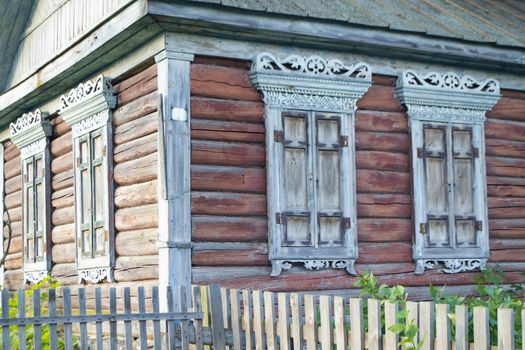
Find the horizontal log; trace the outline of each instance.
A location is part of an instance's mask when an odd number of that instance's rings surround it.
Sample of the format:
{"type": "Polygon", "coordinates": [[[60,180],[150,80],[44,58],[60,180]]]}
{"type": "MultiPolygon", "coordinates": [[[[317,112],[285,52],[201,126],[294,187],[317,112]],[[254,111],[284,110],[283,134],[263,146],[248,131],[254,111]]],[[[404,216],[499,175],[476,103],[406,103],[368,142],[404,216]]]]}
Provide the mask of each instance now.
{"type": "Polygon", "coordinates": [[[73,156],[73,152],[69,152],[53,159],[52,158],[51,165],[51,172],[56,175],[67,171],[73,169],[73,162],[74,164],[73,156]]]}
{"type": "Polygon", "coordinates": [[[7,162],[19,156],[20,155],[20,151],[11,141],[8,141],[4,142],[4,162],[7,162]]]}
{"type": "Polygon", "coordinates": [[[5,196],[5,206],[7,209],[18,208],[16,207],[21,207],[22,203],[22,191],[20,190],[16,192],[14,192],[5,196]]]}
{"type": "Polygon", "coordinates": [[[16,290],[25,287],[23,283],[23,272],[21,269],[21,265],[18,269],[14,270],[9,270],[5,271],[4,276],[4,288],[5,288],[9,290],[16,290]]]}
{"type": "Polygon", "coordinates": [[[78,271],[75,263],[62,263],[53,265],[51,272],[53,279],[60,281],[60,284],[65,286],[75,284],[78,282],[78,271]]]}
{"type": "Polygon", "coordinates": [[[6,259],[6,261],[4,263],[4,268],[7,270],[14,270],[19,269],[23,267],[23,259],[21,255],[19,257],[12,259],[6,259]]]}
{"type": "Polygon", "coordinates": [[[392,151],[408,153],[410,148],[410,139],[408,134],[404,133],[395,133],[360,131],[355,132],[355,144],[356,150],[392,151]]]}
{"type": "MultiPolygon", "coordinates": [[[[21,227],[23,226],[21,221],[17,221],[19,222],[12,221],[10,226],[11,228],[11,236],[12,238],[17,237],[22,235],[23,228],[21,227]]],[[[8,238],[9,230],[9,225],[4,225],[4,231],[3,229],[4,235],[4,239],[6,239],[8,238]]]]}
{"type": "Polygon", "coordinates": [[[4,182],[4,188],[5,194],[10,194],[14,192],[19,191],[21,190],[22,182],[22,177],[20,176],[16,176],[9,179],[4,182]]]}
{"type": "Polygon", "coordinates": [[[492,219],[516,218],[517,219],[522,218],[525,211],[525,198],[515,197],[488,197],[488,206],[489,218],[492,219]]]}
{"type": "Polygon", "coordinates": [[[521,98],[515,98],[508,96],[504,95],[498,102],[495,107],[491,110],[487,112],[487,116],[491,118],[506,119],[512,120],[525,121],[525,116],[523,112],[525,109],[525,99],[521,98]]]}
{"type": "Polygon", "coordinates": [[[118,209],[115,213],[115,226],[118,231],[127,231],[150,228],[157,228],[157,205],[155,204],[137,207],[118,209]]]}
{"type": "Polygon", "coordinates": [[[62,116],[57,116],[54,120],[54,134],[59,136],[71,131],[71,127],[60,117],[62,116]]]}
{"type": "Polygon", "coordinates": [[[52,177],[51,186],[54,191],[57,191],[65,188],[74,186],[74,173],[73,169],[57,174],[52,177]]]}
{"type": "Polygon", "coordinates": [[[208,141],[192,141],[192,148],[191,155],[193,164],[221,165],[230,166],[264,166],[266,161],[265,152],[265,147],[261,145],[242,143],[227,143],[208,141]]]}
{"type": "Polygon", "coordinates": [[[67,207],[54,210],[52,214],[52,224],[56,226],[60,225],[69,224],[74,222],[74,207],[70,206],[72,207],[67,207]]]}
{"type": "Polygon", "coordinates": [[[65,188],[61,190],[55,191],[52,193],[51,200],[51,204],[53,208],[57,209],[66,207],[73,206],[75,201],[74,190],[73,186],[68,188],[65,188]]]}
{"type": "Polygon", "coordinates": [[[20,156],[18,156],[4,163],[4,179],[7,180],[12,178],[21,174],[21,160],[20,156]]]}
{"type": "Polygon", "coordinates": [[[408,154],[380,151],[356,151],[356,165],[357,169],[382,170],[404,172],[409,173],[409,158],[408,154]]]}
{"type": "Polygon", "coordinates": [[[157,199],[157,179],[152,181],[126,186],[119,186],[115,191],[115,206],[118,208],[123,208],[141,206],[148,204],[156,203],[157,199]]]}
{"type": "Polygon", "coordinates": [[[217,98],[233,99],[251,101],[262,101],[260,93],[254,88],[249,79],[249,70],[209,65],[191,64],[191,85],[190,90],[192,95],[217,98]]]}
{"type": "Polygon", "coordinates": [[[150,93],[156,93],[157,89],[157,79],[155,74],[155,76],[143,81],[139,84],[134,84],[136,85],[131,86],[118,94],[118,106],[124,106],[129,103],[135,101],[139,98],[150,93]]]}
{"type": "Polygon", "coordinates": [[[129,103],[116,109],[113,115],[113,122],[115,126],[119,126],[132,121],[139,118],[157,111],[158,95],[156,91],[154,91],[146,95],[136,99],[129,103]]]}
{"type": "Polygon", "coordinates": [[[157,141],[157,134],[155,133],[115,146],[114,151],[114,155],[113,159],[116,164],[120,163],[134,159],[140,158],[145,156],[156,152],[158,148],[157,141]]]}
{"type": "Polygon", "coordinates": [[[508,140],[492,139],[488,138],[485,140],[486,148],[486,155],[496,156],[511,157],[525,158],[525,142],[521,141],[512,141],[508,140]]]}
{"type": "Polygon", "coordinates": [[[121,185],[129,185],[141,182],[145,182],[153,180],[157,178],[157,152],[143,157],[115,165],[114,170],[114,179],[116,184],[121,185]]]}
{"type": "Polygon", "coordinates": [[[523,239],[491,239],[489,243],[490,243],[490,250],[495,251],[499,251],[503,250],[512,253],[512,250],[521,249],[525,249],[525,240],[523,239]]]}
{"type": "Polygon", "coordinates": [[[206,192],[192,192],[192,214],[197,215],[251,215],[255,216],[258,215],[262,216],[266,215],[266,211],[267,205],[266,200],[266,196],[261,194],[222,193],[206,192]]]}
{"type": "Polygon", "coordinates": [[[356,173],[357,175],[357,192],[384,193],[400,193],[402,194],[411,192],[411,182],[410,173],[392,172],[373,170],[357,169],[356,173]]]}
{"type": "Polygon", "coordinates": [[[192,190],[203,191],[222,191],[241,192],[266,193],[266,170],[259,168],[243,168],[215,166],[207,166],[193,165],[191,168],[191,186],[192,190]]]}
{"type": "Polygon", "coordinates": [[[210,250],[194,251],[192,255],[192,265],[195,266],[267,266],[269,265],[267,245],[265,244],[261,243],[259,248],[250,249],[228,250],[210,250]]]}
{"type": "Polygon", "coordinates": [[[487,119],[486,123],[485,132],[486,139],[490,138],[506,140],[525,141],[525,123],[523,122],[510,121],[506,120],[487,119]]]}
{"type": "Polygon", "coordinates": [[[72,152],[72,135],[70,131],[62,135],[57,137],[51,141],[50,146],[50,150],[53,157],[57,157],[63,155],[67,153],[72,152]]]}
{"type": "Polygon", "coordinates": [[[8,220],[8,219],[13,222],[21,221],[22,217],[22,207],[20,206],[18,207],[13,208],[6,210],[6,211],[4,215],[4,220],[8,220]]]}
{"type": "Polygon", "coordinates": [[[525,262],[525,247],[520,249],[502,250],[490,250],[490,256],[489,260],[493,262],[525,262]]]}
{"type": "Polygon", "coordinates": [[[158,231],[157,229],[142,229],[144,230],[124,231],[118,232],[115,239],[116,254],[120,256],[131,256],[154,255],[158,253],[157,243],[158,231]]]}
{"type": "Polygon", "coordinates": [[[198,216],[192,216],[192,241],[234,242],[257,241],[268,241],[267,230],[267,219],[258,217],[232,217],[198,216]]]}
{"type": "Polygon", "coordinates": [[[510,185],[521,186],[525,186],[525,178],[515,177],[490,176],[487,176],[487,185],[510,185]]]}
{"type": "Polygon", "coordinates": [[[411,218],[412,206],[411,196],[400,194],[357,194],[357,213],[359,218],[370,217],[399,218],[411,218]]]}
{"type": "Polygon", "coordinates": [[[55,244],[61,244],[75,242],[75,227],[73,223],[68,224],[60,225],[52,227],[52,232],[51,236],[52,238],[52,242],[55,244]]]}
{"type": "Polygon", "coordinates": [[[410,219],[388,218],[359,218],[357,230],[358,234],[358,243],[371,242],[385,242],[406,241],[410,241],[412,238],[413,227],[410,219]]]}
{"type": "Polygon", "coordinates": [[[487,191],[489,196],[500,197],[525,197],[525,186],[520,186],[504,185],[500,186],[488,185],[487,187],[487,191]]]}
{"type": "Polygon", "coordinates": [[[264,106],[262,102],[256,102],[216,99],[203,97],[191,96],[191,114],[192,120],[201,119],[208,119],[230,121],[251,122],[264,123],[264,106]]]}
{"type": "Polygon", "coordinates": [[[525,159],[499,157],[487,156],[486,159],[487,171],[487,175],[492,176],[498,176],[521,177],[525,177],[525,159]]]}
{"type": "Polygon", "coordinates": [[[124,256],[118,257],[115,262],[115,267],[114,276],[116,281],[123,282],[158,279],[158,255],[150,255],[148,256],[138,256],[128,257],[124,256]]]}
{"type": "Polygon", "coordinates": [[[511,239],[514,238],[518,238],[525,239],[525,219],[520,218],[518,219],[489,219],[489,230],[491,238],[507,238],[511,239]]]}
{"type": "Polygon", "coordinates": [[[52,248],[52,256],[51,256],[53,263],[57,264],[60,263],[70,263],[75,262],[76,256],[76,242],[60,244],[54,244],[52,248]]]}
{"type": "Polygon", "coordinates": [[[192,139],[198,139],[222,141],[233,142],[254,142],[261,143],[265,141],[265,129],[263,124],[222,121],[210,120],[196,119],[191,122],[191,135],[192,139]]]}
{"type": "Polygon", "coordinates": [[[114,131],[114,141],[115,145],[119,145],[132,140],[137,139],[144,136],[152,134],[157,132],[158,126],[158,116],[157,112],[155,112],[141,117],[129,122],[123,124],[116,127],[114,131]]]}
{"type": "Polygon", "coordinates": [[[4,250],[2,251],[8,251],[8,254],[12,254],[20,252],[22,252],[22,245],[23,241],[22,239],[22,235],[17,235],[19,236],[12,237],[9,246],[9,250],[7,250],[8,239],[4,240],[3,244],[4,250]]]}
{"type": "Polygon", "coordinates": [[[126,99],[131,100],[137,97],[136,94],[141,91],[145,89],[151,89],[151,85],[155,90],[157,85],[156,81],[157,75],[157,68],[155,64],[154,64],[139,72],[134,74],[130,77],[126,79],[114,86],[114,90],[119,94],[119,102],[122,95],[126,99]]]}
{"type": "Polygon", "coordinates": [[[364,110],[390,111],[395,112],[404,112],[404,108],[403,108],[398,100],[395,95],[395,88],[392,86],[381,85],[377,84],[373,84],[368,91],[357,103],[357,108],[364,110]]]}

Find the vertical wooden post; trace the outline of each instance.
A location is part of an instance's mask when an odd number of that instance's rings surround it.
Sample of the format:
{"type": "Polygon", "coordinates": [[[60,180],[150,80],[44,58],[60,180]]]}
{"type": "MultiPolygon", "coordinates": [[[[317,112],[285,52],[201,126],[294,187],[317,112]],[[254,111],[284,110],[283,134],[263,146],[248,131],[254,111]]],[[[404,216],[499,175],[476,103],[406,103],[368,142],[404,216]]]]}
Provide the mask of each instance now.
{"type": "Polygon", "coordinates": [[[363,315],[363,308],[362,299],[354,298],[350,298],[350,319],[351,333],[351,337],[350,341],[352,350],[363,350],[365,342],[364,339],[365,334],[364,330],[363,315]]]}
{"type": "Polygon", "coordinates": [[[211,321],[212,332],[213,346],[214,349],[225,349],[225,335],[223,319],[222,312],[223,314],[221,299],[221,291],[219,285],[211,285],[210,288],[210,299],[211,321]]]}
{"type": "Polygon", "coordinates": [[[382,350],[382,334],[381,311],[381,305],[380,301],[372,299],[368,299],[368,350],[382,350]]]}
{"type": "Polygon", "coordinates": [[[474,307],[473,311],[474,325],[474,350],[489,350],[490,348],[489,316],[488,309],[484,307],[474,307]]]}
{"type": "MultiPolygon", "coordinates": [[[[1,292],[2,317],[5,321],[5,319],[9,319],[9,291],[6,289],[2,289],[1,292]]],[[[5,350],[9,350],[10,348],[9,325],[4,325],[6,326],[2,326],[2,349],[5,350]]]]}
{"type": "Polygon", "coordinates": [[[161,310],[167,310],[165,292],[167,286],[172,286],[171,290],[174,294],[175,311],[181,311],[178,294],[181,286],[185,286],[186,300],[191,300],[191,230],[190,145],[190,62],[194,59],[192,54],[177,52],[166,49],[155,56],[158,72],[158,90],[160,97],[159,109],[158,166],[158,219],[159,279],[161,310]]]}
{"type": "MultiPolygon", "coordinates": [[[[411,323],[417,327],[419,327],[419,306],[417,302],[407,301],[406,304],[406,311],[407,315],[406,320],[406,324],[407,326],[411,323]]],[[[419,331],[415,338],[415,342],[419,342],[419,331]]]]}
{"type": "Polygon", "coordinates": [[[305,321],[304,332],[306,343],[306,350],[315,350],[318,348],[317,339],[318,339],[317,335],[318,331],[317,322],[317,316],[316,318],[317,308],[316,297],[308,294],[304,296],[304,315],[305,321]]]}
{"type": "Polygon", "coordinates": [[[456,350],[469,350],[469,338],[468,333],[469,335],[468,324],[469,324],[468,319],[468,307],[464,305],[458,305],[455,309],[456,326],[455,339],[456,350]]]}
{"type": "Polygon", "coordinates": [[[289,314],[289,304],[290,298],[288,293],[278,293],[278,325],[280,344],[280,350],[290,350],[289,314]]]}
{"type": "Polygon", "coordinates": [[[231,310],[231,325],[233,336],[233,350],[242,350],[241,315],[240,298],[240,294],[239,290],[235,289],[229,289],[230,296],[231,310]]]}
{"type": "Polygon", "coordinates": [[[333,302],[333,307],[335,330],[335,334],[334,341],[336,350],[345,350],[347,341],[347,332],[345,318],[345,305],[343,297],[334,297],[333,302]]]}
{"type": "Polygon", "coordinates": [[[293,341],[293,350],[303,350],[303,334],[302,315],[301,315],[303,304],[302,299],[303,301],[302,295],[293,292],[290,296],[290,301],[292,321],[291,334],[293,341]]]}
{"type": "Polygon", "coordinates": [[[274,314],[275,300],[273,292],[263,292],[264,306],[264,325],[266,337],[266,348],[269,350],[276,350],[277,346],[275,331],[274,314]]]}
{"type": "Polygon", "coordinates": [[[419,339],[424,341],[422,349],[425,350],[433,350],[435,341],[434,336],[434,306],[433,302],[421,302],[419,306],[420,311],[419,326],[419,339]]]}
{"type": "Polygon", "coordinates": [[[498,308],[497,314],[498,334],[498,350],[515,350],[514,341],[515,336],[514,331],[514,310],[507,308],[498,308]]]}
{"type": "Polygon", "coordinates": [[[451,346],[451,342],[450,327],[448,315],[449,311],[449,305],[445,304],[436,304],[436,345],[437,349],[449,350],[451,346]]]}
{"type": "Polygon", "coordinates": [[[390,328],[397,323],[398,304],[394,302],[389,301],[385,301],[384,307],[385,309],[385,349],[398,349],[399,336],[395,333],[390,330],[390,328]]]}

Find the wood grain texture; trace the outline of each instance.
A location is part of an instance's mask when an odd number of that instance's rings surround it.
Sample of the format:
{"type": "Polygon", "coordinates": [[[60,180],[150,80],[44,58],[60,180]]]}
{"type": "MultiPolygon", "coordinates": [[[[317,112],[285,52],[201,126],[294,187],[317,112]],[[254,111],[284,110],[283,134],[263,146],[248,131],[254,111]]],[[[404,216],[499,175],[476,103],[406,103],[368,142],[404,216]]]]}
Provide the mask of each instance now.
{"type": "Polygon", "coordinates": [[[158,233],[156,228],[152,229],[145,229],[129,231],[121,231],[116,235],[115,246],[117,255],[122,256],[132,256],[153,255],[157,254],[157,237],[158,233]]]}
{"type": "Polygon", "coordinates": [[[265,154],[265,147],[257,144],[239,143],[233,143],[206,141],[196,141],[196,140],[192,142],[192,148],[191,155],[193,164],[219,165],[230,166],[264,166],[266,161],[265,154]]]}
{"type": "Polygon", "coordinates": [[[118,208],[123,208],[136,207],[156,203],[157,197],[157,180],[153,180],[147,182],[139,183],[127,186],[119,186],[115,191],[115,206],[118,208]]]}
{"type": "Polygon", "coordinates": [[[131,160],[143,157],[149,154],[156,153],[157,151],[157,134],[153,133],[139,138],[134,139],[125,143],[118,145],[114,148],[114,154],[113,159],[115,163],[120,163],[131,160]]]}
{"type": "Polygon", "coordinates": [[[256,122],[261,123],[263,122],[264,106],[262,102],[258,101],[243,101],[223,99],[218,99],[194,96],[191,97],[191,107],[192,119],[198,120],[199,119],[218,120],[242,122],[256,122]]]}
{"type": "Polygon", "coordinates": [[[225,167],[211,166],[207,166],[193,165],[191,171],[191,182],[192,190],[199,191],[220,191],[265,193],[266,189],[266,173],[264,169],[258,168],[225,167]]]}
{"type": "Polygon", "coordinates": [[[194,215],[258,215],[262,216],[266,215],[266,196],[258,194],[247,194],[204,192],[192,192],[192,211],[194,215]]]}
{"type": "Polygon", "coordinates": [[[156,112],[157,108],[157,95],[156,90],[148,94],[136,99],[129,103],[116,109],[113,114],[113,124],[117,127],[126,123],[132,121],[149,114],[156,112]]]}
{"type": "Polygon", "coordinates": [[[158,127],[158,114],[155,112],[138,118],[118,126],[114,130],[114,141],[115,145],[119,145],[124,143],[156,132],[158,127]]]}
{"type": "Polygon", "coordinates": [[[157,167],[157,155],[154,153],[141,158],[135,159],[122,163],[116,164],[114,168],[114,177],[116,185],[131,185],[140,182],[145,182],[153,180],[157,178],[156,165],[157,167]]]}

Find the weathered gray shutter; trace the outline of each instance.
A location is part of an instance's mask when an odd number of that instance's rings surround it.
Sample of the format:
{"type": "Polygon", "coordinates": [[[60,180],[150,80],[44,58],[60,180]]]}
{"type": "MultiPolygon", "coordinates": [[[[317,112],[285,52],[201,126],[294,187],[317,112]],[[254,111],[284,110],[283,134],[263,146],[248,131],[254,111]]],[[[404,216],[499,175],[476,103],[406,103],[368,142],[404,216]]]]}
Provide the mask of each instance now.
{"type": "Polygon", "coordinates": [[[34,221],[35,223],[34,206],[35,206],[34,199],[34,166],[33,157],[24,160],[24,173],[23,177],[24,183],[24,222],[25,244],[25,261],[29,263],[35,262],[36,255],[35,254],[35,244],[34,240],[35,228],[34,221]]]}
{"type": "Polygon", "coordinates": [[[79,241],[81,256],[87,258],[92,257],[92,236],[91,213],[91,144],[89,134],[81,136],[78,140],[78,153],[77,160],[79,187],[80,204],[79,213],[80,236],[79,241]]]}
{"type": "Polygon", "coordinates": [[[35,235],[35,253],[36,261],[43,261],[44,259],[46,246],[45,241],[45,226],[44,222],[45,218],[45,193],[44,189],[45,185],[44,164],[42,154],[34,157],[34,195],[35,235]]]}
{"type": "Polygon", "coordinates": [[[425,124],[423,127],[423,147],[418,150],[418,156],[422,158],[424,162],[424,174],[426,217],[427,221],[424,223],[420,223],[420,233],[427,235],[426,246],[431,247],[450,246],[449,229],[448,181],[447,166],[447,134],[445,125],[431,124],[425,124]]]}
{"type": "Polygon", "coordinates": [[[106,155],[104,135],[101,129],[92,132],[91,136],[92,142],[92,172],[93,176],[92,185],[92,205],[93,211],[92,215],[93,227],[93,247],[95,255],[104,255],[106,251],[107,236],[104,225],[105,223],[105,212],[106,210],[104,205],[105,193],[105,184],[106,178],[104,170],[104,159],[106,155]]]}

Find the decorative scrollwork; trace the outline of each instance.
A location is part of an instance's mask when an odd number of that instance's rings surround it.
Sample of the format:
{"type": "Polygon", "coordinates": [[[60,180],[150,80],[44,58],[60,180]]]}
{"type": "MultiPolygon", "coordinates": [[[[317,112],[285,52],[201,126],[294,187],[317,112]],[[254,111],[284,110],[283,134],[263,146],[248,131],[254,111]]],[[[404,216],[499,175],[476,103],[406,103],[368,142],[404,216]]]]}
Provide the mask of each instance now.
{"type": "Polygon", "coordinates": [[[11,140],[21,151],[21,157],[24,159],[28,157],[44,150],[47,143],[46,141],[46,137],[51,135],[52,131],[52,127],[46,119],[46,113],[43,113],[38,109],[33,112],[29,112],[24,114],[14,122],[10,124],[11,140]]]}
{"type": "Polygon", "coordinates": [[[272,260],[272,276],[277,276],[284,270],[288,270],[292,268],[293,264],[302,264],[306,270],[319,270],[331,268],[336,269],[345,269],[350,274],[355,275],[356,273],[354,266],[355,260],[352,259],[348,260],[272,260]]]}
{"type": "Polygon", "coordinates": [[[31,156],[35,155],[44,151],[47,145],[47,140],[44,138],[31,143],[27,146],[21,147],[20,151],[22,160],[23,159],[25,159],[31,156]]]}
{"type": "Polygon", "coordinates": [[[40,124],[42,119],[42,114],[39,108],[33,112],[29,112],[24,114],[14,122],[10,123],[11,137],[12,137],[28,129],[33,126],[40,124]]]}
{"type": "Polygon", "coordinates": [[[49,275],[47,271],[24,271],[24,283],[31,283],[36,284],[40,282],[49,275]]]}
{"type": "Polygon", "coordinates": [[[111,282],[111,267],[102,267],[104,268],[83,269],[79,271],[79,284],[83,282],[83,281],[88,282],[95,284],[100,282],[106,279],[111,282]]]}
{"type": "Polygon", "coordinates": [[[477,269],[483,270],[486,265],[487,259],[426,259],[422,260],[417,260],[416,273],[420,274],[426,269],[433,269],[437,267],[443,267],[442,270],[445,273],[449,274],[453,274],[467,271],[471,271],[477,269]]]}
{"type": "Polygon", "coordinates": [[[488,93],[499,94],[499,82],[493,79],[487,79],[483,81],[478,81],[472,77],[465,75],[460,75],[451,72],[443,73],[431,72],[423,76],[411,71],[405,71],[403,74],[403,78],[408,86],[415,86],[426,87],[434,89],[438,88],[441,89],[488,93]]]}
{"type": "Polygon", "coordinates": [[[297,55],[293,55],[281,60],[269,53],[261,53],[255,59],[252,66],[252,71],[278,71],[287,73],[306,74],[318,76],[325,76],[348,77],[358,79],[371,80],[371,70],[368,64],[360,62],[352,66],[345,65],[342,61],[335,59],[325,59],[319,56],[304,57],[297,55]]]}
{"type": "Polygon", "coordinates": [[[105,90],[111,90],[112,86],[110,80],[100,75],[93,81],[90,80],[83,83],[80,83],[77,87],[72,89],[69,93],[61,96],[60,101],[60,109],[63,110],[71,106],[87,99],[91,96],[97,93],[101,92],[105,90]]]}
{"type": "Polygon", "coordinates": [[[104,110],[101,112],[97,113],[82,120],[76,123],[71,126],[72,130],[72,137],[78,137],[88,132],[96,129],[103,126],[108,122],[109,114],[109,110],[104,110]]]}

